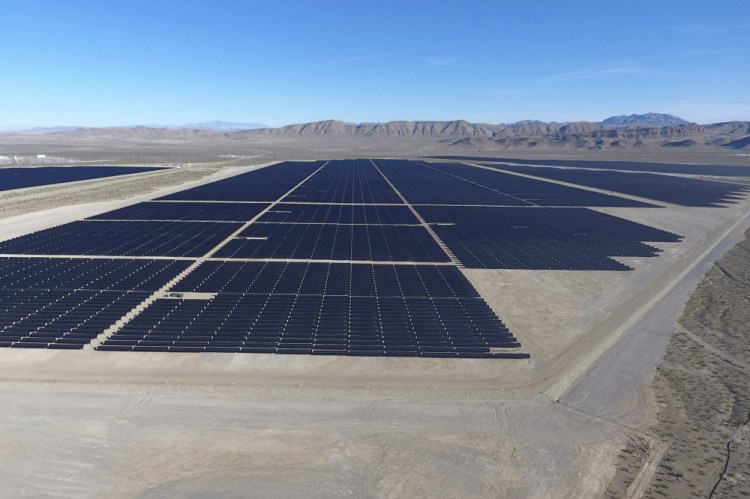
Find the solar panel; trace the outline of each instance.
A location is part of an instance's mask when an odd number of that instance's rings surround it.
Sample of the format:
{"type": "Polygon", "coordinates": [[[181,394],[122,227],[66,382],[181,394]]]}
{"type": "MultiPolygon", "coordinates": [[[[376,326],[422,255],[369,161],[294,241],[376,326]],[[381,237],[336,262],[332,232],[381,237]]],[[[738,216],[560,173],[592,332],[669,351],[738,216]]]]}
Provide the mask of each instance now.
{"type": "Polygon", "coordinates": [[[217,352],[458,358],[527,358],[528,354],[511,351],[520,345],[457,268],[449,266],[250,262],[224,262],[210,261],[203,264],[175,287],[175,292],[216,292],[215,298],[204,300],[160,299],[101,345],[100,350],[134,351],[217,352]]]}
{"type": "Polygon", "coordinates": [[[412,204],[439,204],[472,205],[525,206],[532,206],[533,204],[496,191],[484,186],[476,184],[431,168],[417,162],[401,160],[374,160],[375,163],[403,196],[412,204]]]}
{"type": "Polygon", "coordinates": [[[193,202],[144,202],[101,214],[90,218],[90,220],[164,220],[187,221],[230,221],[245,222],[253,218],[269,205],[268,203],[225,203],[193,202]]]}
{"type": "Polygon", "coordinates": [[[280,203],[267,212],[260,218],[258,222],[301,223],[323,223],[393,225],[420,224],[418,220],[407,206],[380,205],[303,204],[280,203]]]}
{"type": "Polygon", "coordinates": [[[725,204],[734,202],[750,192],[750,187],[741,185],[684,177],[646,173],[599,170],[568,169],[527,166],[498,167],[495,168],[592,187],[609,191],[637,196],[685,206],[706,207],[719,207],[725,204]]]}
{"type": "Polygon", "coordinates": [[[0,168],[0,191],[10,190],[79,181],[164,170],[164,168],[151,167],[97,166],[67,166],[63,167],[38,167],[0,168]]]}
{"type": "Polygon", "coordinates": [[[329,162],[323,169],[297,189],[287,200],[305,202],[342,203],[402,203],[402,201],[369,160],[339,160],[329,162]]]}
{"type": "Polygon", "coordinates": [[[204,255],[239,228],[241,224],[234,223],[200,222],[103,221],[78,221],[0,242],[0,254],[56,255],[152,256],[195,257],[204,255]]]}
{"type": "Polygon", "coordinates": [[[593,169],[634,171],[660,173],[738,177],[750,177],[750,167],[738,165],[679,164],[619,161],[562,160],[558,159],[549,160],[470,156],[435,156],[436,159],[461,160],[476,162],[501,162],[531,164],[542,166],[560,166],[593,169]]]}
{"type": "Polygon", "coordinates": [[[548,269],[569,270],[630,270],[628,266],[611,259],[611,256],[654,256],[660,251],[645,244],[641,241],[666,242],[679,242],[681,236],[585,208],[507,208],[419,206],[418,211],[464,266],[471,268],[548,269]]]}
{"type": "Polygon", "coordinates": [[[251,225],[216,253],[215,257],[230,258],[268,258],[332,260],[390,261],[433,262],[443,262],[450,260],[423,226],[356,225],[324,224],[283,224],[263,223],[251,225]]]}
{"type": "Polygon", "coordinates": [[[621,207],[656,207],[654,205],[617,196],[604,194],[514,175],[507,173],[479,168],[461,164],[432,163],[428,167],[454,175],[466,180],[501,192],[514,197],[539,206],[598,206],[621,207]]]}
{"type": "Polygon", "coordinates": [[[275,201],[323,165],[325,162],[286,162],[269,166],[250,172],[165,196],[158,199],[167,200],[251,201],[275,201]]]}

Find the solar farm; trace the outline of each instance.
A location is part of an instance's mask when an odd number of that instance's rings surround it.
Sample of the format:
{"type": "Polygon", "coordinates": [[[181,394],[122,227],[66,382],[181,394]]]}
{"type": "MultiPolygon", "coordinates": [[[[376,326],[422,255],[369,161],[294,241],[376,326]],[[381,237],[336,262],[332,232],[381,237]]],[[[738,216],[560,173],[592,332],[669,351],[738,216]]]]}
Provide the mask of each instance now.
{"type": "Polygon", "coordinates": [[[0,402],[10,407],[0,440],[34,458],[6,460],[0,479],[6,487],[36,495],[86,496],[93,489],[104,495],[181,496],[186,491],[222,496],[250,490],[256,495],[338,497],[380,489],[382,496],[407,496],[399,484],[418,484],[430,496],[530,495],[551,489],[576,498],[603,485],[579,482],[580,476],[611,476],[614,455],[635,436],[649,402],[638,397],[643,372],[651,372],[691,289],[713,262],[735,242],[750,219],[750,185],[740,177],[705,178],[682,169],[634,164],[621,168],[448,158],[444,159],[346,159],[274,162],[264,165],[220,168],[216,175],[118,197],[119,179],[110,199],[5,218],[0,229],[0,402]]]}
{"type": "Polygon", "coordinates": [[[516,167],[525,176],[462,164],[396,160],[338,160],[282,163],[0,242],[0,288],[3,292],[0,347],[194,353],[206,352],[489,359],[528,359],[529,353],[464,275],[465,269],[628,271],[633,269],[616,257],[658,258],[660,250],[651,243],[680,243],[681,235],[591,209],[601,207],[660,209],[658,201],[685,201],[704,207],[738,198],[743,189],[728,184],[666,177],[659,183],[644,182],[640,173],[630,183],[608,178],[609,172],[578,178],[569,171],[516,167]],[[529,177],[529,173],[608,189],[616,181],[621,191],[641,199],[591,191],[529,177]],[[684,192],[673,194],[664,184],[679,181],[684,192]]]}

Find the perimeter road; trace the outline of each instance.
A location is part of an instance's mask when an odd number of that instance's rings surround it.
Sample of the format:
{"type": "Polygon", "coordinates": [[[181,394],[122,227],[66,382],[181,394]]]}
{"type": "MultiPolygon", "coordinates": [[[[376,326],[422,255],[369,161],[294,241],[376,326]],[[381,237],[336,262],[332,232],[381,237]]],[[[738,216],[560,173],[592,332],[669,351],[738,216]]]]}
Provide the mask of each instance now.
{"type": "MultiPolygon", "coordinates": [[[[676,290],[686,291],[692,288],[691,284],[698,281],[702,275],[695,269],[707,267],[720,256],[721,251],[716,252],[717,248],[722,249],[730,243],[729,239],[737,230],[745,225],[750,217],[750,212],[746,212],[726,230],[707,248],[673,279],[667,283],[649,300],[632,313],[629,318],[610,334],[562,376],[543,393],[552,400],[558,401],[567,395],[576,384],[586,375],[605,353],[613,347],[624,334],[633,330],[672,293],[676,290]]],[[[610,374],[614,372],[611,366],[603,371],[610,374]]]]}

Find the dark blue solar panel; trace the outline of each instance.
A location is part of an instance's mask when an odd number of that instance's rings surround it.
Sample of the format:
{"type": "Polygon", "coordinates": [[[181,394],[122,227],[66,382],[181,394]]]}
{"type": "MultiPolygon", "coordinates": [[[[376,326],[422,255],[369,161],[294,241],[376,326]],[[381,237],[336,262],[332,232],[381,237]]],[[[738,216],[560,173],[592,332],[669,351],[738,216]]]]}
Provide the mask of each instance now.
{"type": "Polygon", "coordinates": [[[11,239],[0,243],[0,253],[6,254],[67,255],[151,256],[197,257],[205,254],[239,228],[241,224],[211,222],[203,222],[95,221],[71,222],[64,225],[11,239]]]}
{"type": "Polygon", "coordinates": [[[173,288],[175,292],[289,294],[420,297],[478,297],[477,292],[455,266],[320,263],[282,262],[244,262],[210,261],[202,264],[173,288]]]}
{"type": "Polygon", "coordinates": [[[407,206],[397,206],[316,204],[312,205],[300,204],[290,204],[280,203],[264,214],[258,221],[263,222],[306,223],[379,224],[391,225],[402,224],[419,224],[418,220],[407,206]]]}
{"type": "Polygon", "coordinates": [[[474,205],[528,206],[533,204],[488,188],[428,167],[417,162],[401,160],[375,160],[375,163],[394,185],[399,192],[412,204],[443,204],[474,205]]]}
{"type": "Polygon", "coordinates": [[[150,295],[144,292],[78,290],[36,290],[0,289],[0,347],[29,348],[55,348],[80,349],[150,295]]]}
{"type": "Polygon", "coordinates": [[[324,162],[285,162],[221,180],[159,198],[163,200],[200,200],[233,201],[274,201],[278,199],[324,164],[324,162]]]}
{"type": "Polygon", "coordinates": [[[750,177],[750,166],[725,165],[687,164],[653,163],[622,161],[594,161],[554,159],[548,160],[490,157],[468,156],[438,156],[434,158],[453,160],[465,160],[475,162],[501,162],[518,163],[545,166],[560,166],[611,170],[617,170],[696,175],[740,177],[750,177]]]}
{"type": "Polygon", "coordinates": [[[109,177],[153,171],[163,170],[163,168],[147,167],[92,166],[67,166],[65,167],[44,167],[0,168],[0,191],[24,188],[109,177]]]}
{"type": "Polygon", "coordinates": [[[337,296],[323,295],[237,294],[227,293],[210,300],[159,300],[105,342],[99,349],[109,350],[204,352],[228,352],[412,357],[481,358],[505,357],[524,358],[529,355],[505,350],[499,353],[491,348],[518,349],[519,343],[481,298],[412,298],[381,296],[337,296]]]}
{"type": "Polygon", "coordinates": [[[667,175],[599,170],[568,169],[530,166],[495,167],[495,168],[518,172],[543,178],[547,178],[656,200],[686,206],[716,207],[733,202],[750,192],[749,186],[667,175]]]}
{"type": "Polygon", "coordinates": [[[227,258],[277,258],[335,260],[443,262],[449,260],[446,254],[437,244],[430,234],[421,226],[294,224],[280,224],[264,223],[251,225],[236,238],[218,251],[215,256],[227,258]]]}
{"type": "Polygon", "coordinates": [[[458,176],[464,179],[487,187],[540,206],[598,206],[621,207],[656,207],[654,205],[620,197],[569,187],[562,185],[500,172],[461,164],[430,163],[428,167],[458,176]]]}
{"type": "Polygon", "coordinates": [[[33,258],[0,258],[0,347],[51,348],[80,349],[186,268],[189,262],[160,260],[33,258]]]}
{"type": "Polygon", "coordinates": [[[93,220],[175,220],[198,221],[249,221],[269,205],[265,203],[221,203],[199,202],[144,202],[105,213],[89,218],[93,220]]]}
{"type": "Polygon", "coordinates": [[[287,201],[335,203],[402,203],[401,199],[393,190],[369,160],[340,160],[336,161],[330,161],[327,165],[286,198],[287,201]]]}
{"type": "Polygon", "coordinates": [[[584,208],[505,208],[420,206],[416,208],[465,267],[476,268],[603,270],[629,270],[627,266],[608,258],[612,256],[656,256],[658,249],[645,245],[642,241],[677,242],[682,238],[674,234],[584,208]]]}
{"type": "Polygon", "coordinates": [[[152,260],[142,259],[80,259],[58,258],[0,258],[0,289],[28,290],[32,289],[67,290],[81,289],[100,290],[145,291],[156,291],[190,265],[189,261],[152,260]]]}

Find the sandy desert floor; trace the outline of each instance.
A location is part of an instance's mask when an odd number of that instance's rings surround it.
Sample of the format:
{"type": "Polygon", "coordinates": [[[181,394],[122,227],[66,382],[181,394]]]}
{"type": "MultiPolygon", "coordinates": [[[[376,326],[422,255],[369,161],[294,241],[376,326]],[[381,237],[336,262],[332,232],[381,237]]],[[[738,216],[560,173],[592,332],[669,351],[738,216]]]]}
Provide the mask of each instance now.
{"type": "MultiPolygon", "coordinates": [[[[750,224],[750,198],[726,208],[607,209],[602,211],[686,236],[682,242],[662,245],[663,253],[655,258],[622,260],[637,270],[630,272],[466,270],[466,275],[531,354],[531,360],[510,361],[315,357],[238,354],[175,354],[78,351],[0,350],[0,400],[6,415],[0,429],[0,492],[6,496],[57,497],[271,496],[284,497],[580,497],[652,494],[665,472],[663,457],[674,448],[658,423],[665,412],[659,397],[675,387],[665,363],[654,373],[666,348],[668,363],[685,333],[669,336],[695,319],[678,319],[690,295],[714,262],[739,241],[750,224]]],[[[85,204],[70,204],[77,188],[70,185],[26,190],[0,201],[0,240],[127,205],[252,168],[237,166],[199,167],[86,183],[85,204]]],[[[688,425],[692,416],[670,395],[673,416],[688,425]]]]}

